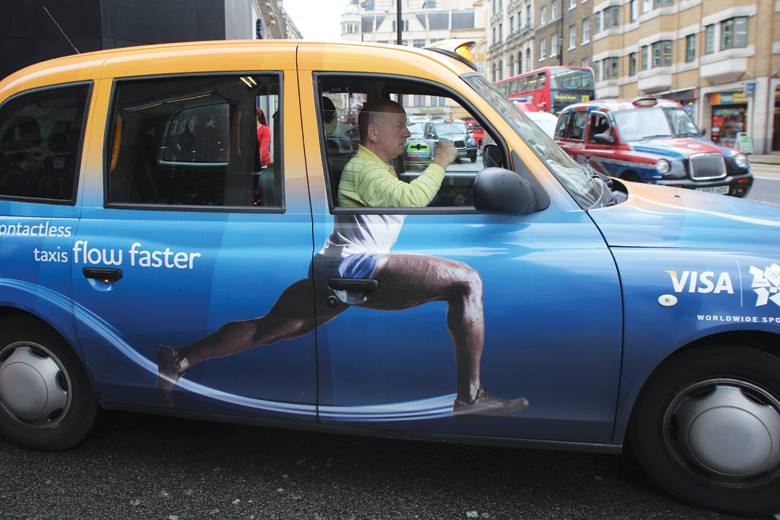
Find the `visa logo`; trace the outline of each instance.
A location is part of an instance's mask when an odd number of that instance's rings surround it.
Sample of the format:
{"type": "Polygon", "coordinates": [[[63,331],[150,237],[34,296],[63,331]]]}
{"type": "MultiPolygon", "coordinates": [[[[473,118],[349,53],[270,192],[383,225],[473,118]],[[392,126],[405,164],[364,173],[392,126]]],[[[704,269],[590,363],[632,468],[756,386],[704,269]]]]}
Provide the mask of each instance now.
{"type": "Polygon", "coordinates": [[[690,293],[718,293],[725,292],[732,295],[734,292],[732,281],[728,272],[721,272],[715,281],[716,275],[713,271],[698,272],[696,271],[683,271],[679,274],[675,271],[666,271],[671,277],[675,293],[680,293],[686,291],[690,293]]]}

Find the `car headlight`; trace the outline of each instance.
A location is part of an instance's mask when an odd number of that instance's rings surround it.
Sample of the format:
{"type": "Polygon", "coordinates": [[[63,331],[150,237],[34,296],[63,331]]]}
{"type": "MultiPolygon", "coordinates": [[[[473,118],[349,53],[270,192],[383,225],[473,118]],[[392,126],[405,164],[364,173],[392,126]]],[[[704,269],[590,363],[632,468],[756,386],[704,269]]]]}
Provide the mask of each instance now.
{"type": "Polygon", "coordinates": [[[748,157],[744,154],[740,153],[740,154],[735,155],[734,159],[736,166],[743,169],[747,167],[749,162],[748,157]]]}
{"type": "Polygon", "coordinates": [[[671,170],[671,167],[670,162],[664,159],[661,159],[656,162],[656,169],[659,174],[663,175],[667,173],[671,170]]]}
{"type": "Polygon", "coordinates": [[[467,141],[467,146],[474,147],[476,146],[476,141],[472,138],[468,138],[467,141]]]}

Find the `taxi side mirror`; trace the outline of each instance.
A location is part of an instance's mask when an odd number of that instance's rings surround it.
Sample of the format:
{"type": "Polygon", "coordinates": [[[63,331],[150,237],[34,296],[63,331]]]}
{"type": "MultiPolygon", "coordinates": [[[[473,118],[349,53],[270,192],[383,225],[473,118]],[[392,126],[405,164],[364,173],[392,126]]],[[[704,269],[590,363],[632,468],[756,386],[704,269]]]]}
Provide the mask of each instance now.
{"type": "Polygon", "coordinates": [[[474,205],[477,210],[483,213],[494,213],[519,216],[523,216],[537,211],[537,200],[529,183],[517,173],[501,168],[492,167],[482,170],[477,174],[474,185],[474,205]]]}
{"type": "Polygon", "coordinates": [[[597,143],[602,144],[609,144],[614,143],[614,140],[612,136],[606,134],[601,133],[593,135],[592,140],[597,143]]]}
{"type": "Polygon", "coordinates": [[[498,167],[503,166],[504,161],[503,154],[501,150],[497,145],[485,143],[482,150],[483,154],[483,164],[485,168],[498,167]]]}

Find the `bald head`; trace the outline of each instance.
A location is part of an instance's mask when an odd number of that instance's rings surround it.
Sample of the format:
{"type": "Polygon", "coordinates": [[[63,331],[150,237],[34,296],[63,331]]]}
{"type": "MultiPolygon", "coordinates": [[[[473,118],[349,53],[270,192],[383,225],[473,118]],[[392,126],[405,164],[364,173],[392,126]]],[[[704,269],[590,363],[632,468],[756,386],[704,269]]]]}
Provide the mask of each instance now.
{"type": "Polygon", "coordinates": [[[373,152],[383,161],[388,162],[403,153],[407,139],[411,135],[406,126],[406,113],[401,105],[388,99],[377,99],[365,104],[359,114],[358,121],[360,136],[360,143],[373,152]]]}
{"type": "Polygon", "coordinates": [[[387,114],[405,114],[403,107],[398,103],[388,99],[380,99],[370,101],[364,104],[359,114],[358,122],[361,144],[365,144],[366,136],[368,129],[371,124],[375,124],[383,117],[387,114]]]}

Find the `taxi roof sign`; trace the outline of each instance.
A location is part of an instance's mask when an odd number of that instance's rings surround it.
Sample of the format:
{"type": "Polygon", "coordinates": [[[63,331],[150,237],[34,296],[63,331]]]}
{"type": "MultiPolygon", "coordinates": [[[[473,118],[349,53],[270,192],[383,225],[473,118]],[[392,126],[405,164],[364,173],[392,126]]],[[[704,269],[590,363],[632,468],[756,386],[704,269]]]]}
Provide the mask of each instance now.
{"type": "Polygon", "coordinates": [[[449,39],[436,42],[425,48],[426,49],[444,54],[454,58],[468,65],[475,70],[478,70],[473,58],[472,51],[476,45],[476,41],[464,39],[449,39]]]}
{"type": "Polygon", "coordinates": [[[632,103],[636,106],[643,107],[649,107],[654,106],[658,104],[658,99],[654,97],[648,96],[646,97],[642,97],[634,99],[632,103]]]}

